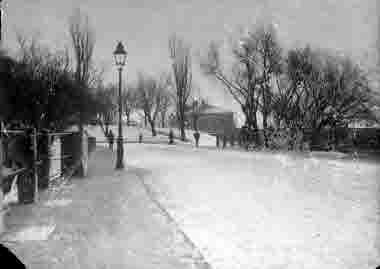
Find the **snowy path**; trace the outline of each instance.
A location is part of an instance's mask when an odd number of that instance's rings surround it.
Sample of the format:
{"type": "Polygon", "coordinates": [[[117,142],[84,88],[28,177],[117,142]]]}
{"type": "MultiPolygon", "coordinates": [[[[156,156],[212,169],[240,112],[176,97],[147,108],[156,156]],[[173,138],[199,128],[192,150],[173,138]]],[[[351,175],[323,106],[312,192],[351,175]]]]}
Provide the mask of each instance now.
{"type": "MultiPolygon", "coordinates": [[[[197,251],[189,245],[183,235],[174,224],[150,198],[133,168],[122,172],[114,170],[115,156],[110,151],[98,148],[90,164],[89,176],[85,179],[74,178],[59,188],[56,193],[52,188],[49,192],[41,192],[40,203],[14,207],[7,221],[10,229],[0,240],[6,246],[30,269],[115,269],[130,268],[155,269],[159,268],[172,269],[204,269],[208,268],[197,251]],[[46,228],[53,227],[54,231],[46,232],[46,228]]],[[[9,268],[3,262],[0,268],[9,268]]]]}
{"type": "Polygon", "coordinates": [[[125,153],[128,164],[134,166],[151,170],[152,174],[147,182],[156,194],[159,200],[175,218],[185,232],[202,251],[207,260],[215,269],[278,268],[332,269],[345,268],[373,268],[380,263],[377,243],[379,239],[377,234],[379,221],[378,208],[379,187],[376,181],[379,175],[379,168],[374,164],[360,163],[344,160],[330,160],[314,158],[303,159],[279,154],[238,152],[198,149],[184,146],[148,145],[130,145],[125,153]]]}

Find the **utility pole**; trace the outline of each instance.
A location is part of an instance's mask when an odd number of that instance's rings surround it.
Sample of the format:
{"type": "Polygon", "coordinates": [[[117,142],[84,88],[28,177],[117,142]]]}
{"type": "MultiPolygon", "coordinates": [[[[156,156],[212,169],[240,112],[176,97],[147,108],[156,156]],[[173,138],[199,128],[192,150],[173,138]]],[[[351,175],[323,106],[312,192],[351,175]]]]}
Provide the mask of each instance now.
{"type": "Polygon", "coordinates": [[[123,142],[122,123],[122,99],[121,95],[122,81],[122,67],[120,67],[119,70],[119,94],[118,99],[119,103],[118,108],[118,114],[119,118],[118,123],[118,129],[117,148],[117,156],[116,169],[122,169],[124,168],[123,159],[124,151],[123,146],[123,142]]]}
{"type": "MultiPolygon", "coordinates": [[[[3,25],[3,13],[2,0],[0,0],[0,52],[3,48],[3,39],[2,35],[3,25]]],[[[4,128],[4,123],[2,119],[0,119],[0,145],[3,141],[2,140],[4,128]]],[[[0,168],[3,164],[4,159],[2,158],[1,158],[1,161],[0,168]]],[[[2,156],[3,158],[5,156],[5,152],[2,152],[1,153],[0,153],[2,156]]],[[[2,146],[1,149],[1,151],[3,151],[4,150],[2,146]]],[[[2,182],[2,176],[0,179],[0,182],[2,182]]],[[[0,201],[1,203],[1,199],[0,201]]]]}
{"type": "MultiPolygon", "coordinates": [[[[0,53],[2,49],[3,51],[3,21],[4,13],[2,4],[2,0],[0,0],[0,53]]],[[[3,128],[4,124],[2,118],[0,122],[1,126],[1,131],[3,131],[3,128]]]]}
{"type": "MultiPolygon", "coordinates": [[[[0,170],[2,170],[3,166],[5,153],[4,151],[2,137],[3,139],[3,130],[4,132],[3,124],[4,126],[2,119],[0,122],[0,155],[1,153],[0,160],[0,170]]],[[[0,51],[2,48],[2,21],[3,17],[2,0],[0,0],[0,51]]],[[[3,192],[1,192],[0,195],[0,210],[4,209],[3,208],[3,192]]],[[[3,184],[3,177],[4,176],[0,175],[0,183],[3,184]]],[[[0,220],[2,224],[3,222],[3,216],[0,212],[0,220]]]]}

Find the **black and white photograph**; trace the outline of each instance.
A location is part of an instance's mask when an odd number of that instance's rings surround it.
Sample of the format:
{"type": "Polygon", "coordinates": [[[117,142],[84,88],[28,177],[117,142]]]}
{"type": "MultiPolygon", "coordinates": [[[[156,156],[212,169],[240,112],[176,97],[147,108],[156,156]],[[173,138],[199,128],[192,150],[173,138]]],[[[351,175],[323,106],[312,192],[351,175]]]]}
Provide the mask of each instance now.
{"type": "Polygon", "coordinates": [[[55,269],[380,269],[380,0],[125,0],[0,0],[0,268],[55,269]]]}

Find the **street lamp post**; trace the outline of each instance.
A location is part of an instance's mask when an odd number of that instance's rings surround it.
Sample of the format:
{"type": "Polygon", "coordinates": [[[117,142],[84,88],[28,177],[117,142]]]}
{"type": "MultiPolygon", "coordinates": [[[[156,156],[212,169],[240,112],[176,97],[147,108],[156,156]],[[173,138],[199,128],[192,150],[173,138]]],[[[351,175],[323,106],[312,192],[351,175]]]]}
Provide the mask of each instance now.
{"type": "Polygon", "coordinates": [[[122,121],[122,98],[121,94],[122,82],[122,69],[125,64],[127,53],[124,48],[123,44],[119,41],[115,50],[113,54],[114,54],[115,62],[119,72],[119,94],[118,98],[119,104],[119,112],[118,110],[119,115],[118,128],[117,149],[117,156],[116,165],[115,169],[124,169],[123,158],[124,151],[123,146],[122,121]]]}
{"type": "MultiPolygon", "coordinates": [[[[2,0],[0,0],[0,46],[2,46],[3,40],[3,21],[4,13],[2,5],[2,0]]],[[[1,49],[3,48],[1,47],[0,47],[1,49]]]]}

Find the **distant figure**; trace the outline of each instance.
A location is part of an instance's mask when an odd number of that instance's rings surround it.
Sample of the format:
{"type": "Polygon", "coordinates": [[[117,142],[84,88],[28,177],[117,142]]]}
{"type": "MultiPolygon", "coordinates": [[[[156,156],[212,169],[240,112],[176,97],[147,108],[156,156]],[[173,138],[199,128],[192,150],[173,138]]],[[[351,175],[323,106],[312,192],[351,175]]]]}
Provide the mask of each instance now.
{"type": "Polygon", "coordinates": [[[114,135],[112,131],[113,130],[109,130],[108,139],[109,137],[109,145],[112,152],[113,150],[114,139],[114,135]]]}
{"type": "Polygon", "coordinates": [[[358,146],[358,132],[355,128],[353,131],[352,137],[352,141],[355,148],[358,146]]]}
{"type": "Polygon", "coordinates": [[[220,140],[219,135],[216,135],[216,146],[218,149],[220,145],[220,141],[218,140],[220,140]]]}
{"type": "Polygon", "coordinates": [[[233,134],[232,134],[230,138],[230,145],[233,147],[235,144],[235,138],[233,134]]]}
{"type": "Polygon", "coordinates": [[[169,134],[169,144],[174,144],[174,134],[172,129],[170,129],[169,134]]]}
{"type": "Polygon", "coordinates": [[[225,135],[223,135],[223,148],[226,148],[227,142],[227,136],[225,135]]]}
{"type": "Polygon", "coordinates": [[[249,130],[248,127],[245,126],[242,130],[243,134],[243,138],[244,144],[245,149],[248,151],[253,138],[252,139],[252,134],[249,130]]]}
{"type": "Polygon", "coordinates": [[[142,143],[143,135],[142,133],[139,133],[139,143],[142,143]]]}
{"type": "Polygon", "coordinates": [[[200,134],[197,130],[193,135],[194,135],[194,138],[196,143],[196,147],[199,147],[199,142],[200,134]]]}
{"type": "Polygon", "coordinates": [[[240,131],[239,135],[240,139],[240,142],[241,146],[245,146],[246,147],[248,143],[248,137],[247,130],[246,126],[243,126],[240,131]]]}

